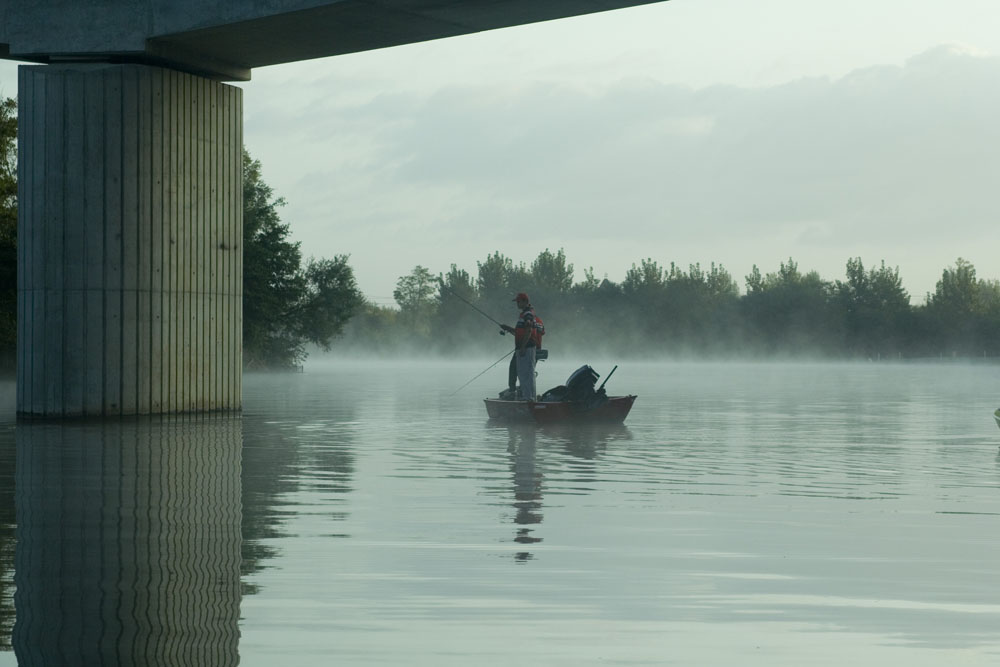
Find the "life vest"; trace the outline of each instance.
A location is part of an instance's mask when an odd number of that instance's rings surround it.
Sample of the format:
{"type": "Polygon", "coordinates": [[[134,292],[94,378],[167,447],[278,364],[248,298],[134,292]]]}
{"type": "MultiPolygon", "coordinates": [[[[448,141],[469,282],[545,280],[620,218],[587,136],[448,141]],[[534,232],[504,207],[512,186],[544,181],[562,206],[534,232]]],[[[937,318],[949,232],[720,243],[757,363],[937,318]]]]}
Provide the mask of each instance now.
{"type": "Polygon", "coordinates": [[[533,308],[529,307],[521,313],[515,327],[515,342],[517,347],[521,347],[526,335],[530,337],[530,345],[540,349],[542,345],[542,338],[545,333],[544,323],[534,312],[533,308]]]}

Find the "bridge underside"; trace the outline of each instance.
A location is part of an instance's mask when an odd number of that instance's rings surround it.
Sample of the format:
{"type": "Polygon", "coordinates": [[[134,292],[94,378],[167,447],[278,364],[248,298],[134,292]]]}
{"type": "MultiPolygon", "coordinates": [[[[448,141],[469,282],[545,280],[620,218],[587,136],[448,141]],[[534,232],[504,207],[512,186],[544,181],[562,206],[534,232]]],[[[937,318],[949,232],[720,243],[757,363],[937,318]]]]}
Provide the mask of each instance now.
{"type": "MultiPolygon", "coordinates": [[[[185,71],[217,80],[249,80],[251,68],[377,49],[646,4],[662,0],[425,0],[269,0],[208,3],[197,0],[148,0],[95,8],[91,4],[64,0],[37,0],[6,11],[6,25],[0,28],[0,57],[44,63],[90,61],[149,64],[185,71]]],[[[5,17],[0,4],[0,19],[5,17]]]]}

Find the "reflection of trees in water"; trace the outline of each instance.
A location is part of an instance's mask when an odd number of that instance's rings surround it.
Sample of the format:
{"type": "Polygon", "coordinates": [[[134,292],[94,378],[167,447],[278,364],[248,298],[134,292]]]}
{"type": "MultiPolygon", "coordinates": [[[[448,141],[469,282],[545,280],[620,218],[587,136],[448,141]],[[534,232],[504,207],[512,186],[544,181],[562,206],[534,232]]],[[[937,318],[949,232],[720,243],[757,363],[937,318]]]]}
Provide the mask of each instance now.
{"type": "MultiPolygon", "coordinates": [[[[243,503],[243,556],[241,574],[243,595],[255,594],[259,588],[249,580],[250,576],[266,568],[266,563],[278,555],[278,550],[267,542],[288,536],[283,526],[297,512],[291,499],[294,493],[307,489],[320,494],[345,494],[353,490],[352,483],[355,467],[353,435],[346,426],[352,422],[351,415],[339,413],[336,421],[299,421],[296,417],[285,421],[267,421],[269,415],[244,416],[242,485],[243,503]]],[[[347,513],[330,511],[329,518],[343,521],[347,513]]],[[[323,502],[336,504],[336,500],[327,499],[323,502]]]]}
{"type": "Polygon", "coordinates": [[[14,594],[15,519],[15,448],[13,424],[2,423],[0,427],[0,652],[12,650],[10,641],[15,619],[14,594]]]}

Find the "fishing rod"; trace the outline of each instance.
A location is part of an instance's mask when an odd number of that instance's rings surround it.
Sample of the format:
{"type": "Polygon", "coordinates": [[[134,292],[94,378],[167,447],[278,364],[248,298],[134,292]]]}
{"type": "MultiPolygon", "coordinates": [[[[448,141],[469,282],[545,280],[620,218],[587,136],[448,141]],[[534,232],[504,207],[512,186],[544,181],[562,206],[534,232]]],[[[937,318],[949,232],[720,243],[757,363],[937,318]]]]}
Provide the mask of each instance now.
{"type": "Polygon", "coordinates": [[[456,394],[467,386],[490,370],[513,353],[514,349],[506,353],[486,369],[471,379],[463,385],[454,391],[450,396],[452,396],[456,394]]]}
{"type": "Polygon", "coordinates": [[[600,392],[604,387],[607,382],[613,374],[617,368],[618,366],[619,365],[615,365],[611,372],[609,372],[604,381],[600,386],[596,392],[600,392]]]}
{"type": "Polygon", "coordinates": [[[463,297],[454,290],[446,285],[439,277],[438,281],[441,287],[449,291],[454,296],[474,309],[495,324],[501,328],[500,334],[505,335],[504,325],[493,318],[488,314],[463,297]]]}

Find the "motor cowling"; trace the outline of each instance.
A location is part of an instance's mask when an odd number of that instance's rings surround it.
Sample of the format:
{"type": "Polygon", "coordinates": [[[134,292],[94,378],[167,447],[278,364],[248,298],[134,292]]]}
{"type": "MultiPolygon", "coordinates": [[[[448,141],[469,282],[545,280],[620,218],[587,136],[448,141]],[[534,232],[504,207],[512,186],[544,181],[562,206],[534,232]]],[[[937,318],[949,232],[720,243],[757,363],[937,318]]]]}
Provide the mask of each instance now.
{"type": "Polygon", "coordinates": [[[584,365],[572,373],[565,384],[567,391],[565,400],[576,401],[583,401],[588,399],[594,395],[594,387],[598,378],[601,376],[589,365],[584,365]]]}
{"type": "Polygon", "coordinates": [[[585,408],[591,408],[601,404],[606,401],[606,394],[603,389],[595,391],[594,387],[600,375],[589,365],[584,365],[572,373],[564,385],[560,385],[545,392],[542,397],[541,401],[566,402],[576,403],[585,408]]]}

